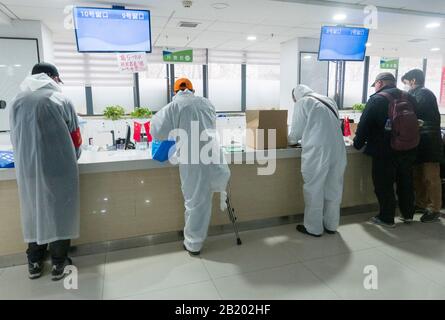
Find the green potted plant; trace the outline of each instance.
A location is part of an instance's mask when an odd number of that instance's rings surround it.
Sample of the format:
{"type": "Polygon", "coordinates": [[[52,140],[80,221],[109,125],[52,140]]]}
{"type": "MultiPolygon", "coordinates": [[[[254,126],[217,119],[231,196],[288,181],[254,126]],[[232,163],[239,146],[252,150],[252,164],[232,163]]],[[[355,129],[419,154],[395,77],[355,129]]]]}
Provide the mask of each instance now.
{"type": "Polygon", "coordinates": [[[148,119],[152,117],[152,111],[147,107],[138,107],[140,108],[136,108],[131,114],[131,117],[135,119],[148,119]]]}
{"type": "Polygon", "coordinates": [[[354,104],[352,108],[355,111],[359,112],[363,112],[365,108],[366,105],[362,103],[356,103],[358,104],[354,104]]]}
{"type": "Polygon", "coordinates": [[[116,106],[109,106],[105,108],[104,113],[104,117],[107,119],[115,121],[123,118],[125,114],[125,112],[124,108],[118,105],[114,105],[116,106]]]}

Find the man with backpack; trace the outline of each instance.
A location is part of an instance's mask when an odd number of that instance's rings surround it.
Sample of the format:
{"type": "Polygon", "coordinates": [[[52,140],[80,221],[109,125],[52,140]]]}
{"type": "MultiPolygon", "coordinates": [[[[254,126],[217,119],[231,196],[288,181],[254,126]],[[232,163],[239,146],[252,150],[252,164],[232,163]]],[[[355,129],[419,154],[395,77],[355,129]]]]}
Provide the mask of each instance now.
{"type": "Polygon", "coordinates": [[[443,145],[441,133],[441,118],[436,97],[431,91],[424,87],[425,81],[424,71],[418,69],[414,69],[405,74],[402,78],[407,90],[410,94],[414,96],[418,103],[417,116],[422,122],[420,133],[421,138],[418,153],[416,165],[414,169],[414,181],[416,200],[416,213],[422,213],[421,222],[426,223],[436,222],[440,221],[440,211],[442,207],[442,189],[440,171],[440,164],[443,158],[443,145]]]}
{"type": "Polygon", "coordinates": [[[354,147],[360,151],[366,144],[364,153],[372,157],[372,174],[374,186],[380,209],[379,215],[373,218],[371,222],[385,227],[394,228],[395,224],[396,199],[394,189],[395,183],[399,207],[402,215],[401,220],[409,224],[413,219],[415,210],[414,203],[413,168],[416,160],[417,148],[420,139],[415,99],[406,92],[399,90],[396,86],[396,78],[389,72],[378,75],[373,85],[376,93],[370,97],[359,123],[354,141],[354,147]]]}

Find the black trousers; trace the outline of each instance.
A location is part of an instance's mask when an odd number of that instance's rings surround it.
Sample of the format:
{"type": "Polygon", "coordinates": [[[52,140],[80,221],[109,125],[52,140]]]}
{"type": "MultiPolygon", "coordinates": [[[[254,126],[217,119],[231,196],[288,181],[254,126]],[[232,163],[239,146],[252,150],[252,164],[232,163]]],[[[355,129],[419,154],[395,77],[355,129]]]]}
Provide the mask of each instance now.
{"type": "Polygon", "coordinates": [[[404,218],[412,219],[415,211],[415,198],[413,178],[413,169],[416,158],[416,151],[395,153],[389,156],[374,157],[372,163],[372,173],[375,191],[380,207],[379,218],[386,223],[394,223],[395,215],[397,204],[394,187],[396,187],[399,208],[404,218]]]}
{"type": "Polygon", "coordinates": [[[29,243],[27,252],[28,262],[33,263],[42,262],[44,259],[48,247],[49,245],[49,249],[53,265],[60,264],[64,263],[67,258],[70,247],[71,241],[69,240],[61,240],[53,242],[48,245],[47,244],[43,245],[39,245],[36,243],[29,243]]]}

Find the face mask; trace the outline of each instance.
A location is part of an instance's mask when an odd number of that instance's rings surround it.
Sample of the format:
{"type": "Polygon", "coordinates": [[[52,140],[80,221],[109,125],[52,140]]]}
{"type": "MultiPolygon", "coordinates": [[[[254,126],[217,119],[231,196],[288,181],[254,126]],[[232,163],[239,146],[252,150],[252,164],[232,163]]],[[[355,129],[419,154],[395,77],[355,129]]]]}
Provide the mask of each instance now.
{"type": "Polygon", "coordinates": [[[406,91],[410,91],[412,89],[410,85],[404,85],[404,90],[406,91]]]}

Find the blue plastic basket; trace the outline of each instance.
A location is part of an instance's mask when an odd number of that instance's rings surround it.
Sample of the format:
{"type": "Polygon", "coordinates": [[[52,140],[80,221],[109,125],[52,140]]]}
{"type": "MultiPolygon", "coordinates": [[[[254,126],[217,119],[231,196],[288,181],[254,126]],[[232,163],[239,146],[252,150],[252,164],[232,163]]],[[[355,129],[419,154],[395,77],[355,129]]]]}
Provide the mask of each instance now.
{"type": "Polygon", "coordinates": [[[14,168],[14,157],[13,152],[7,151],[0,151],[0,168],[14,168]]]}
{"type": "Polygon", "coordinates": [[[175,145],[175,141],[165,140],[167,141],[153,141],[152,144],[152,155],[153,159],[160,162],[164,162],[168,160],[169,160],[169,155],[173,154],[175,145]]]}

